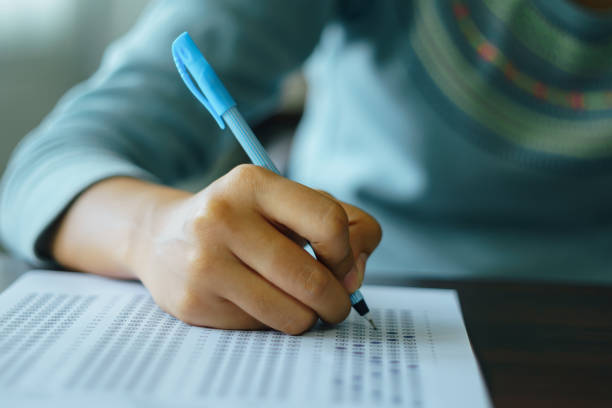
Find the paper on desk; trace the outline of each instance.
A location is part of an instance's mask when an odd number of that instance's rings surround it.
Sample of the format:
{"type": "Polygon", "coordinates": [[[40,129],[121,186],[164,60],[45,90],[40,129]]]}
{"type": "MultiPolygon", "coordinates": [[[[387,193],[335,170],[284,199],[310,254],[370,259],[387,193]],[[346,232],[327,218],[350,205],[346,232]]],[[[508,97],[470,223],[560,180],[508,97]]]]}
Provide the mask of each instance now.
{"type": "Polygon", "coordinates": [[[468,340],[454,291],[379,287],[364,287],[364,292],[379,330],[374,330],[354,312],[345,322],[335,327],[318,326],[305,335],[293,337],[270,331],[227,331],[191,327],[162,312],[139,283],[115,281],[88,275],[38,271],[28,273],[0,296],[0,406],[109,406],[288,407],[376,406],[381,407],[486,407],[490,404],[468,340]]]}

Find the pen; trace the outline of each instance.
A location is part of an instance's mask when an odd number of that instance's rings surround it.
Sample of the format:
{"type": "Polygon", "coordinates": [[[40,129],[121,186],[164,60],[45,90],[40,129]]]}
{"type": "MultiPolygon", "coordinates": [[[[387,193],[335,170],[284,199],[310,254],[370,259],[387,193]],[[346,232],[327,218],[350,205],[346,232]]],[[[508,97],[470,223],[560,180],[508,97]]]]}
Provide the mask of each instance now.
{"type": "MultiPolygon", "coordinates": [[[[179,73],[188,88],[210,113],[222,129],[228,126],[253,163],[270,170],[280,175],[280,173],[251,129],[238,110],[238,106],[186,31],[176,38],[172,45],[172,53],[179,73]]],[[[374,329],[377,329],[369,313],[369,309],[361,292],[358,290],[350,295],[351,304],[358,314],[366,319],[374,329]]],[[[314,251],[308,242],[304,249],[316,258],[314,251]]]]}

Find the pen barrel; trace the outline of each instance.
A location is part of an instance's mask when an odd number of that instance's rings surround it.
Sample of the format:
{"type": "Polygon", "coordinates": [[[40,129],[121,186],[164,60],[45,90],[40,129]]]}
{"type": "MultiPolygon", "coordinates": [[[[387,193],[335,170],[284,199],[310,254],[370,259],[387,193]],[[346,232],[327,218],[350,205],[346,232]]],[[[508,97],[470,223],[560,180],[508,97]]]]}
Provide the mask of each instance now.
{"type": "Polygon", "coordinates": [[[350,295],[350,300],[353,307],[358,313],[361,316],[365,315],[365,314],[369,313],[369,309],[367,305],[363,296],[359,290],[358,290],[350,295]]]}
{"type": "Polygon", "coordinates": [[[227,125],[231,130],[242,147],[252,162],[257,165],[272,171],[280,175],[279,171],[268,155],[264,148],[255,135],[236,107],[232,107],[222,115],[222,117],[227,125]]]}

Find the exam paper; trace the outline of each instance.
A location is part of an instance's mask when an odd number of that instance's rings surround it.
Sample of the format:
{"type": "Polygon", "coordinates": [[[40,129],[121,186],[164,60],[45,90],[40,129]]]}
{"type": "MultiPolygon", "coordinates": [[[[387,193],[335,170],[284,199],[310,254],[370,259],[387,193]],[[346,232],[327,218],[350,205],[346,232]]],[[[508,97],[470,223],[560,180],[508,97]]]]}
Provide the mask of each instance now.
{"type": "Polygon", "coordinates": [[[368,301],[377,331],[353,311],[344,323],[332,327],[321,324],[302,336],[289,336],[273,331],[226,331],[188,326],[158,309],[143,286],[134,282],[121,282],[90,275],[57,272],[35,271],[26,274],[0,296],[0,406],[89,406],[282,407],[467,407],[474,408],[491,406],[470,346],[454,291],[410,288],[364,287],[362,291],[368,301]]]}

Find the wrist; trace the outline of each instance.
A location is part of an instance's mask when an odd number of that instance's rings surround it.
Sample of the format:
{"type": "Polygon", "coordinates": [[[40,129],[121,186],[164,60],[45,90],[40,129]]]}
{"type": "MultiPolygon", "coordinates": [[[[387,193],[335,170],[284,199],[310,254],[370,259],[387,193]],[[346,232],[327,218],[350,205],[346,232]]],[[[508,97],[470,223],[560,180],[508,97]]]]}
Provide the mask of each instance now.
{"type": "Polygon", "coordinates": [[[180,226],[180,213],[184,203],[193,195],[187,192],[163,186],[150,184],[147,188],[142,190],[135,206],[137,210],[127,232],[126,244],[121,259],[127,270],[133,277],[142,280],[147,273],[154,270],[158,252],[160,247],[175,235],[172,230],[180,226]]]}
{"type": "Polygon", "coordinates": [[[147,248],[150,234],[154,233],[161,209],[169,202],[190,195],[188,193],[130,178],[118,177],[104,180],[92,186],[81,194],[68,209],[60,221],[51,243],[52,256],[67,269],[89,272],[116,278],[139,278],[140,273],[146,268],[147,248]]]}

